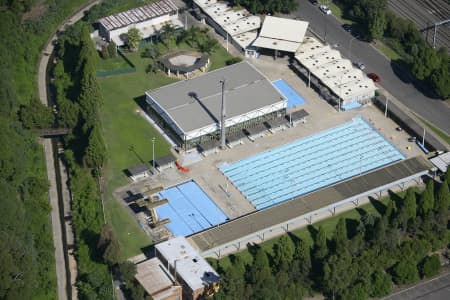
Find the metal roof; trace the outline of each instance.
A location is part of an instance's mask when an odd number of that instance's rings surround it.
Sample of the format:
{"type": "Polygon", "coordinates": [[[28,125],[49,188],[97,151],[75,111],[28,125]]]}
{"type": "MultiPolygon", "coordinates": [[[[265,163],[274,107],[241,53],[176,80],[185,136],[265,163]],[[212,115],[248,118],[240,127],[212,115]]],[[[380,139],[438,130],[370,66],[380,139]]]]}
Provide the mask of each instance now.
{"type": "Polygon", "coordinates": [[[399,180],[420,174],[426,173],[433,166],[426,159],[420,156],[404,160],[374,171],[319,190],[273,207],[255,212],[193,235],[187,238],[192,241],[202,252],[224,244],[230,243],[259,231],[282,223],[327,207],[336,203],[390,184],[399,180]]]}
{"type": "Polygon", "coordinates": [[[129,168],[128,167],[128,171],[132,176],[141,174],[147,171],[149,171],[149,167],[145,164],[140,164],[133,167],[129,168]]]}
{"type": "Polygon", "coordinates": [[[147,20],[159,17],[170,13],[178,10],[177,6],[170,0],[162,0],[157,2],[146,4],[146,5],[129,10],[99,19],[98,22],[103,25],[106,29],[110,31],[116,29],[143,22],[147,20]]]}
{"type": "Polygon", "coordinates": [[[430,159],[431,162],[442,172],[446,172],[450,163],[450,152],[449,152],[442,154],[430,159]]]}
{"type": "Polygon", "coordinates": [[[263,23],[260,33],[257,39],[253,42],[253,46],[278,50],[290,52],[296,52],[302,42],[309,24],[308,22],[284,18],[270,16],[266,16],[263,23]]]}
{"type": "Polygon", "coordinates": [[[189,287],[194,291],[198,289],[204,288],[204,286],[219,281],[220,277],[217,273],[209,264],[190,244],[185,238],[180,236],[158,244],[155,247],[158,252],[167,260],[171,268],[176,269],[177,278],[179,275],[189,287]]]}
{"type": "Polygon", "coordinates": [[[164,110],[183,132],[185,133],[219,123],[221,106],[221,80],[226,79],[225,91],[226,103],[226,113],[227,119],[231,118],[260,109],[267,106],[286,101],[286,100],[263,74],[248,62],[244,61],[233,65],[216,70],[195,78],[182,81],[152,90],[146,92],[147,95],[164,110]]]}

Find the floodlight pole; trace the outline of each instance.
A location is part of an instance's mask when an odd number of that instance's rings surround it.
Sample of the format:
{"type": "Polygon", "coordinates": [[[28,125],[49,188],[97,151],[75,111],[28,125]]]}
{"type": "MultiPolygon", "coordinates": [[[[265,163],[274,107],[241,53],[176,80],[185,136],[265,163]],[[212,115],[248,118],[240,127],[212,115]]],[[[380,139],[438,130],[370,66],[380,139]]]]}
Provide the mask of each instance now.
{"type": "Polygon", "coordinates": [[[386,98],[385,107],[385,115],[384,113],[385,117],[387,117],[388,108],[388,104],[389,100],[390,99],[386,98]]]}
{"type": "Polygon", "coordinates": [[[426,130],[424,127],[423,132],[422,146],[425,148],[425,143],[424,145],[425,139],[426,130]]]}
{"type": "Polygon", "coordinates": [[[221,148],[224,149],[225,149],[226,145],[225,126],[226,109],[225,104],[225,81],[226,83],[225,77],[224,79],[220,81],[222,89],[222,93],[221,110],[221,119],[220,123],[221,135],[221,148]]]}
{"type": "Polygon", "coordinates": [[[155,169],[155,137],[152,137],[152,164],[153,170],[152,169],[153,173],[155,169]]]}

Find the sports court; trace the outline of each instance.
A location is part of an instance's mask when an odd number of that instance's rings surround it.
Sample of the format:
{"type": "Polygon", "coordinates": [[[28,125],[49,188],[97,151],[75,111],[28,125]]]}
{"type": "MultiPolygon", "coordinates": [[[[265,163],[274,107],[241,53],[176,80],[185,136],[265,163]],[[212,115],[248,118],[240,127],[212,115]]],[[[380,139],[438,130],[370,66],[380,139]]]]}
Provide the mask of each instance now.
{"type": "Polygon", "coordinates": [[[244,195],[256,209],[263,209],[280,203],[361,174],[406,158],[401,152],[366,121],[361,117],[357,117],[351,121],[308,137],[259,154],[255,156],[227,165],[221,165],[220,170],[244,195]]]}
{"type": "Polygon", "coordinates": [[[288,101],[287,105],[287,109],[296,107],[305,104],[306,101],[285,81],[281,79],[272,82],[275,87],[283,94],[288,101]]]}
{"type": "Polygon", "coordinates": [[[168,204],[155,208],[160,219],[169,218],[171,222],[165,226],[176,236],[187,236],[219,224],[225,222],[228,218],[193,180],[188,182],[166,189],[159,193],[159,197],[168,199],[168,204]]]}

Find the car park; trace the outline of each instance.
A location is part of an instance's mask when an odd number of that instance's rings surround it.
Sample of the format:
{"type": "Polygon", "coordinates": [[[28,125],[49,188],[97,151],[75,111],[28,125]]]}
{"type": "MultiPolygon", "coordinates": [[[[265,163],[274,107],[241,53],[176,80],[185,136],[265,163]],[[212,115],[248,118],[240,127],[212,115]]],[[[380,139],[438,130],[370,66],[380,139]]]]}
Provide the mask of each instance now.
{"type": "Polygon", "coordinates": [[[375,73],[368,73],[367,76],[375,82],[377,83],[381,81],[380,77],[375,73]]]}
{"type": "Polygon", "coordinates": [[[325,5],[320,5],[319,8],[323,13],[327,15],[331,15],[332,13],[330,9],[325,5]]]}

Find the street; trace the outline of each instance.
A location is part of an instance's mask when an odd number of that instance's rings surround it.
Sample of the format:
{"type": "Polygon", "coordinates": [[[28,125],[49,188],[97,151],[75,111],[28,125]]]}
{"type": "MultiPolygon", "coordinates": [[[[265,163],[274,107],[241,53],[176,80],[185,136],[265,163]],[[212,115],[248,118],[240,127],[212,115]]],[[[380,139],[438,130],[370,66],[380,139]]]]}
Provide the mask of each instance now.
{"type": "Polygon", "coordinates": [[[412,299],[433,300],[450,299],[450,274],[445,274],[444,276],[438,277],[426,282],[416,285],[412,287],[391,295],[383,299],[385,300],[408,300],[412,299]]]}
{"type": "Polygon", "coordinates": [[[373,72],[379,75],[381,79],[381,86],[412,111],[427,120],[450,135],[450,107],[443,101],[430,98],[426,96],[416,89],[410,79],[409,74],[406,74],[370,44],[365,42],[360,41],[344,30],[339,20],[332,15],[326,15],[307,0],[299,0],[299,6],[297,10],[291,17],[295,17],[309,22],[309,30],[311,30],[324,39],[331,45],[335,45],[342,55],[350,59],[354,62],[363,62],[366,66],[365,72],[369,73],[373,72]]]}

